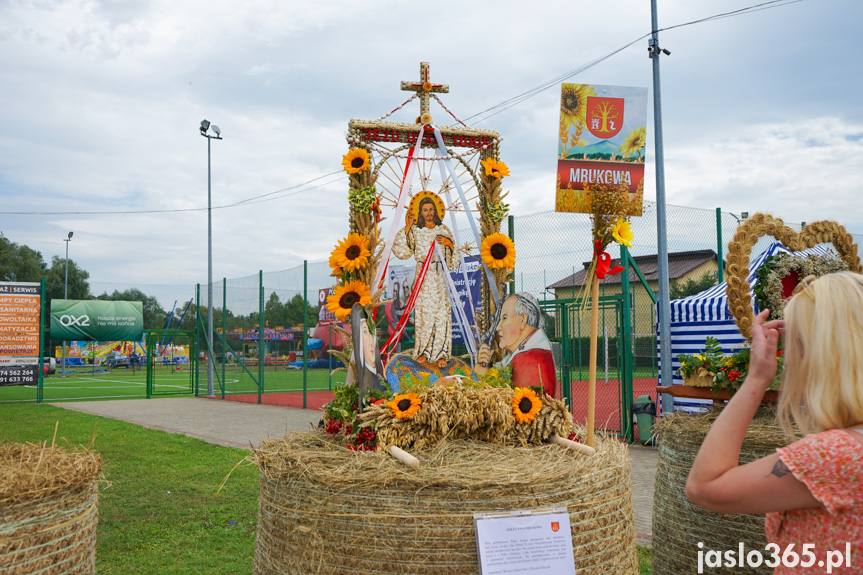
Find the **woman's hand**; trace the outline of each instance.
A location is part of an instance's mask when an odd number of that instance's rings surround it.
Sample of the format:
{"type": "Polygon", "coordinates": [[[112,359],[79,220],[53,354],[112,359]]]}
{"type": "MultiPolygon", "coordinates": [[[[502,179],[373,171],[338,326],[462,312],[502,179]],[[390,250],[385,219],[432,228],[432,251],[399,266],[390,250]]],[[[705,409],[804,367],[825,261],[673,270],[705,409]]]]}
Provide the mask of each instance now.
{"type": "Polygon", "coordinates": [[[778,340],[780,335],[784,334],[785,322],[781,320],[766,321],[770,310],[764,310],[756,316],[752,326],[752,338],[749,371],[746,380],[751,380],[760,387],[766,388],[775,378],[777,371],[777,360],[778,340]]]}

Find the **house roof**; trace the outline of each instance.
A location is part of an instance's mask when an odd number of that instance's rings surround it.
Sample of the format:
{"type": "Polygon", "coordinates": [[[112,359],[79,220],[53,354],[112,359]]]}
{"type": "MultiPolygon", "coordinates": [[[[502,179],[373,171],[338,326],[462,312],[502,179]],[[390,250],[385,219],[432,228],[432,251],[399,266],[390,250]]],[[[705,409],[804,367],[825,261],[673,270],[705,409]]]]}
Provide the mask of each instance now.
{"type": "MultiPolygon", "coordinates": [[[[679,279],[706,262],[712,260],[716,260],[716,252],[710,249],[668,253],[669,279],[679,279]]],[[[635,256],[633,258],[647,281],[658,281],[658,255],[635,256]]],[[[568,276],[550,285],[546,289],[556,289],[572,287],[582,287],[585,283],[590,262],[583,262],[584,269],[568,276]]],[[[621,274],[608,275],[604,280],[600,280],[600,284],[621,284],[621,274]]],[[[637,275],[633,269],[628,269],[630,283],[638,280],[637,275]]],[[[612,268],[620,263],[618,258],[611,261],[612,268]]]]}

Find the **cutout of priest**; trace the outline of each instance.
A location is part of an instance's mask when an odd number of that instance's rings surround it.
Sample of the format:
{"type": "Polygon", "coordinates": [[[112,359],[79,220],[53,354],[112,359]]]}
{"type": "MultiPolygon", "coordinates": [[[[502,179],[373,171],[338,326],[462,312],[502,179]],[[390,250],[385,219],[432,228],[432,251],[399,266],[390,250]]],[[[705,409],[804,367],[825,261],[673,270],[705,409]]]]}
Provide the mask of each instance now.
{"type": "MultiPolygon", "coordinates": [[[[553,397],[556,389],[556,371],[549,339],[540,327],[541,310],[534,296],[526,292],[507,296],[496,312],[492,328],[497,332],[499,345],[506,353],[501,362],[494,365],[497,369],[511,365],[513,369],[512,381],[513,387],[543,386],[545,393],[553,397]]],[[[489,369],[482,364],[488,365],[492,354],[490,347],[485,343],[480,346],[474,371],[479,375],[485,375],[489,369]]]]}

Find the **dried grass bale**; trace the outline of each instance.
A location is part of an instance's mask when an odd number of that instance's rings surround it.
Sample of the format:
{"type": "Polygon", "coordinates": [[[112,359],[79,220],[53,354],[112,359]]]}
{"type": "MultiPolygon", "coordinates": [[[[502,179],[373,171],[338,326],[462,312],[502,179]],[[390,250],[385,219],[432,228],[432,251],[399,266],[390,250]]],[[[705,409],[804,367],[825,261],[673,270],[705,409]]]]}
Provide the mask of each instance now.
{"type": "Polygon", "coordinates": [[[95,573],[98,483],[101,472],[101,458],[88,450],[69,451],[52,446],[13,443],[0,445],[0,571],[5,575],[20,575],[34,573],[49,575],[95,573]]]}
{"type": "MultiPolygon", "coordinates": [[[[713,410],[704,414],[675,413],[659,419],[655,425],[660,447],[653,502],[653,564],[655,572],[671,575],[690,575],[697,572],[698,542],[704,542],[703,550],[736,550],[741,541],[747,550],[763,549],[767,543],[764,528],[764,515],[734,514],[721,514],[706,510],[689,502],[684,493],[685,484],[698,450],[706,435],[721,410],[713,410]]],[[[789,443],[775,420],[775,408],[761,407],[749,427],[741,450],[740,463],[747,463],[773,453],[789,443]]],[[[721,574],[744,573],[773,573],[771,568],[712,568],[711,573],[721,574]]]]}
{"type": "Polygon", "coordinates": [[[260,494],[255,574],[298,573],[343,574],[473,574],[478,572],[473,513],[564,506],[569,509],[576,566],[580,575],[637,573],[637,564],[629,463],[626,446],[614,438],[597,437],[597,453],[590,458],[548,443],[535,447],[506,446],[475,440],[440,441],[428,449],[411,451],[423,462],[415,471],[380,452],[352,452],[345,447],[342,440],[316,432],[294,433],[260,446],[253,454],[260,471],[260,494]]]}
{"type": "Polygon", "coordinates": [[[385,449],[392,445],[405,449],[421,449],[431,446],[440,441],[468,438],[499,444],[514,445],[538,445],[545,441],[553,434],[566,438],[572,430],[572,417],[564,402],[545,396],[541,397],[542,406],[532,423],[518,424],[514,418],[512,402],[515,391],[509,387],[465,387],[460,382],[447,387],[436,385],[427,388],[419,394],[422,404],[418,412],[410,418],[398,419],[386,404],[372,406],[359,417],[361,427],[375,427],[379,446],[385,449]]]}

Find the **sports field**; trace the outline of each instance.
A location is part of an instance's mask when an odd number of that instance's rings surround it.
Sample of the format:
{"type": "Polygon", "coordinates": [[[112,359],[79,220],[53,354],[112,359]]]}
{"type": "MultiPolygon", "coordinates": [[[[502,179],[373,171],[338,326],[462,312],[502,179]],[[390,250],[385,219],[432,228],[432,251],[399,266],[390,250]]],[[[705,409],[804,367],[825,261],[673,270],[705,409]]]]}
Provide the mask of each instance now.
{"type": "MultiPolygon", "coordinates": [[[[124,367],[106,370],[81,367],[76,370],[46,375],[43,380],[43,401],[141,398],[147,396],[147,375],[145,371],[132,372],[124,367]]],[[[195,372],[188,366],[155,366],[153,373],[152,396],[195,395],[195,372]]],[[[303,370],[266,366],[263,379],[263,393],[298,393],[302,405],[303,370]]],[[[224,392],[226,396],[258,394],[258,385],[255,380],[259,378],[257,366],[251,366],[248,373],[241,366],[225,366],[224,381],[224,392]]],[[[306,389],[310,392],[328,392],[338,383],[344,381],[345,373],[330,376],[328,369],[309,369],[306,378],[306,389]]],[[[31,402],[37,399],[37,386],[0,386],[0,402],[31,402]]],[[[200,395],[206,395],[207,381],[206,365],[201,365],[197,380],[200,395]]],[[[220,365],[215,368],[214,394],[222,396],[222,369],[220,365]]]]}

